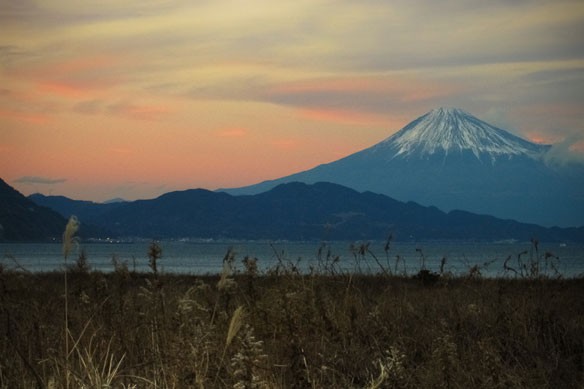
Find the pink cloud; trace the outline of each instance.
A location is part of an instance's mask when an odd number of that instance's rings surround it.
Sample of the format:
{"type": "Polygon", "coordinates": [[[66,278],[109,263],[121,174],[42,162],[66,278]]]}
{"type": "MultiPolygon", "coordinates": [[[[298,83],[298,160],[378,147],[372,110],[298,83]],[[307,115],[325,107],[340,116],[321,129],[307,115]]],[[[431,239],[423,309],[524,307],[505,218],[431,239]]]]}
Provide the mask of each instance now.
{"type": "Polygon", "coordinates": [[[76,85],[59,82],[45,81],[41,82],[37,85],[37,89],[40,93],[45,94],[57,95],[58,96],[70,98],[78,98],[85,97],[92,94],[92,91],[87,88],[76,85]]]}
{"type": "Polygon", "coordinates": [[[120,77],[118,69],[122,60],[119,56],[100,55],[100,56],[77,57],[58,61],[40,63],[32,66],[10,69],[6,72],[14,79],[25,81],[34,84],[39,93],[77,99],[82,97],[86,98],[100,91],[105,91],[119,84],[123,81],[120,77]]]}
{"type": "Polygon", "coordinates": [[[551,134],[546,134],[539,132],[529,132],[524,136],[530,141],[534,143],[541,144],[552,144],[556,143],[561,140],[556,136],[552,136],[551,134]]]}

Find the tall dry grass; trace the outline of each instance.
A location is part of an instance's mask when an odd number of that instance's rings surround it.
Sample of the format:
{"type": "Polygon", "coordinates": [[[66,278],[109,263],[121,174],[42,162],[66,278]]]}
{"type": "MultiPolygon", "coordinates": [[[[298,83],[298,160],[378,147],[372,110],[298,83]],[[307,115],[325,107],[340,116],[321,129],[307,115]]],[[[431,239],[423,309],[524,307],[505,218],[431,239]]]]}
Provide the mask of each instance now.
{"type": "Polygon", "coordinates": [[[79,228],[79,222],[76,216],[71,216],[69,219],[63,234],[63,239],[62,248],[65,268],[64,275],[64,299],[65,303],[64,322],[65,354],[65,388],[69,388],[70,378],[69,380],[70,374],[69,358],[70,354],[69,341],[70,334],[69,329],[69,315],[68,311],[69,301],[68,282],[67,269],[68,265],[67,261],[73,247],[78,242],[75,236],[79,228]]]}
{"type": "MultiPolygon", "coordinates": [[[[282,256],[276,267],[260,273],[255,258],[239,258],[232,250],[225,258],[224,274],[207,276],[171,275],[152,268],[150,273],[132,273],[124,263],[114,259],[110,274],[90,271],[91,258],[84,258],[85,266],[68,267],[68,308],[54,291],[62,287],[63,273],[38,274],[0,268],[0,387],[66,387],[68,371],[71,387],[202,388],[325,388],[516,387],[543,388],[579,388],[584,380],[584,280],[541,276],[542,266],[534,278],[525,273],[532,266],[526,255],[508,261],[506,265],[514,268],[527,263],[524,273],[499,279],[483,279],[476,270],[458,278],[447,274],[421,273],[411,277],[390,274],[394,267],[378,259],[385,270],[374,274],[344,273],[337,265],[334,255],[322,249],[321,260],[308,274],[299,273],[297,263],[282,256]],[[68,340],[62,336],[64,310],[68,310],[68,340]],[[69,341],[69,363],[64,359],[62,350],[69,341]]],[[[376,264],[364,248],[359,259],[361,268],[376,264]]],[[[155,260],[164,259],[162,246],[155,260]]]]}

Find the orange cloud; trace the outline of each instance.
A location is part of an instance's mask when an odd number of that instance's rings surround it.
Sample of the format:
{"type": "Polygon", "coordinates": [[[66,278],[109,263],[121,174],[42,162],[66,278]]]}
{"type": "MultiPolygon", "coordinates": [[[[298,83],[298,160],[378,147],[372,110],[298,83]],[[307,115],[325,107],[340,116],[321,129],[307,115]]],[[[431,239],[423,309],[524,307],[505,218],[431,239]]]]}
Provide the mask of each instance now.
{"type": "Polygon", "coordinates": [[[100,91],[106,90],[123,82],[116,69],[120,66],[121,58],[117,56],[100,55],[102,56],[92,56],[71,58],[60,61],[46,62],[32,66],[26,66],[16,69],[11,69],[6,72],[14,79],[27,81],[36,86],[36,90],[43,94],[49,94],[69,98],[75,98],[86,97],[100,91]]]}
{"type": "Polygon", "coordinates": [[[551,144],[556,143],[560,140],[556,137],[553,137],[549,134],[531,133],[527,133],[526,138],[530,141],[534,143],[541,144],[551,144]]]}
{"type": "Polygon", "coordinates": [[[44,94],[50,94],[70,98],[76,98],[85,97],[91,95],[91,91],[84,87],[76,85],[59,82],[46,81],[44,82],[40,82],[37,87],[38,91],[44,94]]]}
{"type": "Polygon", "coordinates": [[[15,111],[0,110],[0,117],[32,124],[46,124],[50,119],[49,115],[34,113],[27,113],[15,111]]]}

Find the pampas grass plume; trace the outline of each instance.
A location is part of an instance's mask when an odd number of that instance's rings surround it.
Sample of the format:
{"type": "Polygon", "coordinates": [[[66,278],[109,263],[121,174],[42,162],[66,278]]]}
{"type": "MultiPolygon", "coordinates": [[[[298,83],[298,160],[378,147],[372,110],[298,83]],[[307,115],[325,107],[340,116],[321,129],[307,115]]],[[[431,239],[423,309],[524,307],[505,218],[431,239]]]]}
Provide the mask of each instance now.
{"type": "Polygon", "coordinates": [[[76,216],[72,215],[69,219],[63,234],[63,254],[66,260],[74,243],[77,243],[75,236],[79,228],[79,222],[76,216]]]}
{"type": "Polygon", "coordinates": [[[239,306],[234,312],[231,319],[227,335],[226,341],[225,348],[229,347],[233,339],[237,334],[241,328],[243,324],[243,320],[245,315],[244,306],[239,306]]]}

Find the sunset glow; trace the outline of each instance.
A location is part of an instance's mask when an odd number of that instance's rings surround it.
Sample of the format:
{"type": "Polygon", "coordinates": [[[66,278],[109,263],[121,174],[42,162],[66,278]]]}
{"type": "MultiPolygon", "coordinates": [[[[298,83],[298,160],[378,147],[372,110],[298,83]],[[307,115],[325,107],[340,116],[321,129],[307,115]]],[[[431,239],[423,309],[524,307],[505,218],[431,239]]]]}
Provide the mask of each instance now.
{"type": "Polygon", "coordinates": [[[202,187],[212,189],[247,185],[301,171],[332,161],[375,144],[426,112],[440,106],[459,107],[482,119],[532,141],[562,143],[567,154],[584,155],[584,3],[580,1],[504,2],[362,1],[188,1],[108,1],[91,3],[54,0],[25,2],[8,0],[0,9],[0,177],[26,195],[36,192],[97,201],[120,197],[130,200],[154,197],[172,190],[202,187]]]}

